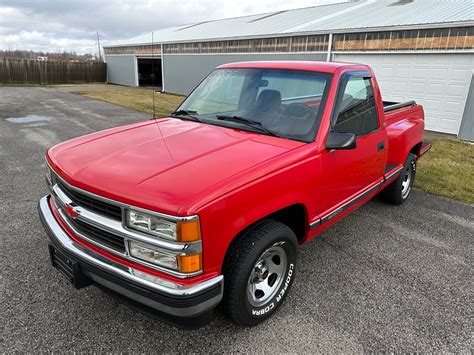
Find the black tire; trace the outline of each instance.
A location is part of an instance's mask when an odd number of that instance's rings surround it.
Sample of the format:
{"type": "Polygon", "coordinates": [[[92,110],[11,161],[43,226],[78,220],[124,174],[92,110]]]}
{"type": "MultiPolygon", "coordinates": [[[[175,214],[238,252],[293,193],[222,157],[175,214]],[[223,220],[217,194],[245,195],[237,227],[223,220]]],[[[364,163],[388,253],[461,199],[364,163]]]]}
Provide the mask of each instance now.
{"type": "MultiPolygon", "coordinates": [[[[224,291],[223,306],[226,313],[235,323],[246,326],[251,326],[259,324],[274,314],[285,298],[290,288],[294,278],[298,246],[297,239],[293,231],[287,226],[277,221],[268,219],[260,221],[246,230],[233,241],[228,251],[223,270],[225,287],[224,291]],[[252,297],[251,289],[256,285],[272,286],[273,290],[265,295],[268,299],[261,305],[252,304],[252,302],[264,302],[252,297]],[[265,262],[261,261],[261,256],[272,256],[272,251],[276,251],[267,266],[265,262]],[[256,275],[257,270],[261,272],[267,270],[260,277],[250,280],[250,276],[256,275]],[[281,269],[280,273],[273,273],[271,264],[281,269]],[[286,264],[283,254],[281,260],[278,253],[286,253],[286,264]],[[260,261],[261,269],[256,265],[260,261]],[[282,264],[273,264],[275,260],[282,264]]],[[[262,292],[258,289],[254,296],[262,292]]]]}
{"type": "Polygon", "coordinates": [[[407,158],[405,162],[404,166],[398,177],[389,185],[382,191],[382,196],[385,201],[392,204],[396,205],[400,205],[404,203],[408,198],[412,190],[416,175],[416,155],[410,153],[407,158]],[[407,180],[408,175],[411,178],[406,189],[404,184],[407,180]]]}

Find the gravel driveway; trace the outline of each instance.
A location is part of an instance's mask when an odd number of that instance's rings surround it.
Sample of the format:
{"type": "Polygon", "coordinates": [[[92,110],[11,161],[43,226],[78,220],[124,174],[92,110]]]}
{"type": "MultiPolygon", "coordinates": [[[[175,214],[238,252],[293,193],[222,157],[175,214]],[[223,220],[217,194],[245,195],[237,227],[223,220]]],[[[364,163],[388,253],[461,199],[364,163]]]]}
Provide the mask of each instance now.
{"type": "Polygon", "coordinates": [[[474,207],[423,193],[416,189],[406,205],[394,207],[375,199],[302,248],[297,267],[297,277],[287,300],[276,316],[260,326],[249,328],[235,327],[218,310],[214,321],[202,329],[191,331],[179,330],[131,310],[93,287],[75,291],[49,263],[45,233],[38,219],[36,208],[39,198],[47,193],[44,177],[43,155],[46,148],[56,143],[87,133],[126,123],[147,119],[147,115],[52,88],[0,87],[0,269],[0,316],[2,327],[0,334],[0,352],[23,351],[77,351],[96,350],[157,352],[184,351],[304,352],[417,351],[469,351],[473,348],[472,325],[474,207]]]}

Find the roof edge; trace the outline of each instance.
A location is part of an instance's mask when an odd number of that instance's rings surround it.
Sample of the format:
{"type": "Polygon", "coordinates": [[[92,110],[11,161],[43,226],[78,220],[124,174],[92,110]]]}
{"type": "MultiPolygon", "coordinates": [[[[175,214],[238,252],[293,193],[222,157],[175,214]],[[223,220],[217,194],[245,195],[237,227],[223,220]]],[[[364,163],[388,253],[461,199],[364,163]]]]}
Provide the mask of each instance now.
{"type": "MultiPolygon", "coordinates": [[[[373,27],[362,27],[347,29],[316,31],[304,31],[280,33],[270,33],[262,35],[252,36],[221,37],[175,41],[166,41],[154,42],[153,45],[188,43],[210,42],[230,40],[265,39],[270,37],[274,38],[281,37],[302,36],[309,35],[339,34],[344,33],[376,32],[380,31],[381,32],[399,30],[441,29],[442,28],[457,27],[474,26],[474,21],[458,21],[454,22],[436,22],[425,24],[411,25],[395,26],[373,27]]],[[[153,43],[152,42],[134,43],[124,43],[109,45],[104,45],[103,48],[125,47],[150,45],[153,43]]]]}

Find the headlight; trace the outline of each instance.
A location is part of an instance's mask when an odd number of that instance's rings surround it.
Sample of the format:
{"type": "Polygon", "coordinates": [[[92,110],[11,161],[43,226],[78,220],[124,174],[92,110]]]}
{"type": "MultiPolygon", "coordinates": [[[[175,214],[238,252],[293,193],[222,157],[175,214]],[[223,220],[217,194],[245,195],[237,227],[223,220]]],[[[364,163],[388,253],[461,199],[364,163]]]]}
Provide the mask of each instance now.
{"type": "Polygon", "coordinates": [[[129,242],[129,252],[132,257],[154,264],[178,271],[182,273],[193,273],[202,270],[202,259],[201,254],[185,255],[178,255],[167,253],[161,250],[154,249],[139,243],[133,242],[129,242]]]}
{"type": "Polygon", "coordinates": [[[134,242],[129,242],[129,251],[130,255],[141,260],[145,261],[172,269],[178,270],[178,263],[176,255],[170,254],[143,246],[134,242]]]}
{"type": "Polygon", "coordinates": [[[144,213],[132,210],[127,210],[126,217],[126,222],[128,227],[142,232],[178,242],[188,242],[197,241],[201,239],[199,219],[184,221],[172,222],[159,217],[154,216],[144,213]]]}

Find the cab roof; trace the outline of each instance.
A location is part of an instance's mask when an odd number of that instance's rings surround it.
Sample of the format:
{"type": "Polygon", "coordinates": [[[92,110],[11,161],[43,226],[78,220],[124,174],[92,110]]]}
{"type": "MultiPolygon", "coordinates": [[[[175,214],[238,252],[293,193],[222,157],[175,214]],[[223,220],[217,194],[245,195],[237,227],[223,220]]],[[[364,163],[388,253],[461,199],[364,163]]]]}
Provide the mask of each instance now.
{"type": "Polygon", "coordinates": [[[218,69],[227,68],[255,68],[278,69],[301,70],[332,73],[343,67],[354,67],[356,69],[362,68],[364,69],[369,68],[365,65],[349,63],[334,62],[312,61],[248,61],[246,62],[237,62],[224,64],[218,67],[218,69]]]}

